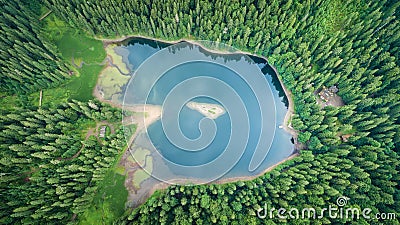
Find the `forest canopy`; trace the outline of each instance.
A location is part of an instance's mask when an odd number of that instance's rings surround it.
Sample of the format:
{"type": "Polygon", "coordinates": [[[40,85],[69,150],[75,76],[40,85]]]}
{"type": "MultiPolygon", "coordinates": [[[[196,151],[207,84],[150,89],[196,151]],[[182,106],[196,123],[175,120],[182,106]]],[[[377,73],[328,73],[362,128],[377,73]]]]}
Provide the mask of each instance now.
{"type": "MultiPolygon", "coordinates": [[[[344,224],[352,222],[341,220],[331,221],[327,218],[311,221],[284,220],[276,218],[266,221],[260,220],[255,213],[265,204],[275,208],[313,206],[319,208],[335,203],[339,196],[348,196],[350,206],[357,208],[371,208],[374,213],[400,213],[399,164],[400,134],[400,20],[400,2],[395,0],[370,1],[366,0],[282,0],[216,0],[116,1],[110,0],[88,1],[75,0],[11,1],[2,0],[0,71],[0,89],[2,95],[21,95],[61,85],[70,79],[71,63],[63,58],[55,42],[43,34],[45,23],[38,18],[48,10],[71,29],[77,30],[97,39],[121,37],[127,35],[138,35],[168,40],[189,39],[218,41],[269,59],[268,63],[276,68],[285,86],[291,91],[296,111],[290,123],[300,133],[298,138],[305,146],[298,157],[251,181],[222,184],[183,186],[172,186],[165,190],[157,192],[142,205],[134,209],[127,208],[123,216],[114,219],[117,224],[273,224],[283,222],[291,224],[344,224]],[[344,105],[323,107],[317,103],[319,90],[335,85],[344,105]]],[[[71,99],[62,104],[40,107],[26,105],[2,109],[0,113],[1,195],[0,224],[56,224],[77,223],[93,200],[100,183],[113,165],[126,144],[120,129],[103,143],[92,137],[82,137],[82,129],[104,120],[114,123],[120,119],[118,110],[97,101],[78,101],[71,99]]],[[[399,224],[398,219],[387,221],[360,218],[355,224],[399,224]]]]}

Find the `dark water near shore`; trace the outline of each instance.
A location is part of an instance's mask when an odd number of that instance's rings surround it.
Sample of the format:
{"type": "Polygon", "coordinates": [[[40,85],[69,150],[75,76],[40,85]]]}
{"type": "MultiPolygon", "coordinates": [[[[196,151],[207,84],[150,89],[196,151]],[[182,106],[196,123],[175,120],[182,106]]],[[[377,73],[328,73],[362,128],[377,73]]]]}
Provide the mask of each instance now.
{"type": "MultiPolygon", "coordinates": [[[[244,146],[245,150],[236,164],[221,178],[229,178],[241,176],[253,176],[288,157],[293,151],[292,136],[279,127],[283,122],[287,109],[287,99],[273,70],[263,58],[249,56],[254,62],[238,54],[216,54],[190,44],[184,45],[174,51],[165,52],[164,56],[157,61],[149,57],[169,46],[169,44],[152,40],[140,38],[133,38],[123,42],[116,48],[116,52],[123,56],[123,60],[132,72],[136,71],[143,62],[144,67],[150,63],[158,64],[168,63],[174,57],[183,57],[199,54],[211,61],[200,60],[183,63],[168,69],[162,76],[156,79],[146,99],[140,97],[145,91],[146,85],[134,85],[130,83],[125,88],[125,104],[145,104],[164,105],[163,121],[159,120],[148,127],[147,132],[139,135],[135,141],[135,146],[149,149],[153,151],[153,174],[160,179],[177,179],[189,177],[194,179],[207,180],[209,175],[223,165],[216,164],[214,168],[208,167],[194,171],[183,169],[174,165],[175,164],[191,167],[199,166],[212,161],[222,154],[228,147],[231,152],[240,151],[240,146],[244,146]],[[260,74],[265,80],[269,89],[261,95],[267,98],[261,105],[256,92],[261,89],[255,85],[246,84],[238,72],[221,65],[225,63],[244,71],[251,71],[255,64],[261,70],[260,74]],[[200,113],[181,104],[188,100],[197,102],[219,104],[223,106],[228,112],[214,120],[207,119],[200,113]],[[234,97],[224,95],[225,91],[222,83],[213,83],[203,77],[220,80],[235,91],[242,101],[248,116],[238,121],[232,121],[236,112],[241,110],[238,103],[234,102],[234,97]],[[204,146],[198,151],[189,151],[180,147],[180,141],[175,141],[182,135],[194,142],[193,146],[204,146]],[[265,152],[266,156],[254,171],[249,171],[249,165],[253,157],[260,158],[265,152]],[[173,126],[177,119],[181,133],[173,132],[169,136],[165,134],[165,126],[173,126]],[[248,123],[248,137],[232,138],[238,128],[245,128],[248,123]],[[263,144],[260,155],[253,156],[261,138],[270,139],[263,144]],[[179,89],[179,84],[192,79],[193,82],[179,89]],[[175,101],[166,101],[173,89],[175,101]],[[167,109],[179,107],[177,116],[167,109]],[[192,98],[186,100],[183,96],[193,94],[192,98]],[[215,133],[203,131],[210,131],[214,126],[217,128],[215,133]]],[[[148,67],[149,74],[135,77],[137,84],[144,83],[151,79],[153,73],[152,68],[148,67]]],[[[228,158],[221,163],[233,163],[234,159],[228,158]]],[[[159,65],[153,65],[155,71],[159,65]]]]}

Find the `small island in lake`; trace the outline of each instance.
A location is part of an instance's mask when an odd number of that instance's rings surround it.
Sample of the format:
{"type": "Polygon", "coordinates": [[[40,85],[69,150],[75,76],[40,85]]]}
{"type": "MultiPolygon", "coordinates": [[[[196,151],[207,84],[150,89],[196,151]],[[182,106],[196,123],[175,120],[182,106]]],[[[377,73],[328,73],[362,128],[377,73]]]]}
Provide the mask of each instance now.
{"type": "Polygon", "coordinates": [[[217,118],[225,113],[225,110],[221,105],[208,103],[202,103],[190,101],[185,105],[189,108],[193,110],[195,110],[199,112],[206,117],[212,119],[217,119],[217,118]]]}

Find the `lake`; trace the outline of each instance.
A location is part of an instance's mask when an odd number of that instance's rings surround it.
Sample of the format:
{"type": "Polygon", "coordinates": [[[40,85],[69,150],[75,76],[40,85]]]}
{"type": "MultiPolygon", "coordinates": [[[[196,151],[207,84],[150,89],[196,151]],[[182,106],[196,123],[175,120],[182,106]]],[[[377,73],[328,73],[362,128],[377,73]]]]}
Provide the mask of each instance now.
{"type": "Polygon", "coordinates": [[[220,179],[257,175],[291,155],[294,149],[290,134],[279,128],[283,121],[287,110],[287,101],[281,86],[273,70],[264,59],[237,53],[223,54],[205,49],[195,44],[184,42],[175,45],[142,38],[132,38],[120,43],[114,50],[122,56],[132,75],[130,82],[123,87],[123,96],[120,100],[126,106],[142,104],[162,105],[162,114],[161,119],[150,125],[146,132],[142,132],[136,137],[131,152],[141,148],[150,150],[153,161],[152,175],[161,181],[186,180],[190,183],[205,183],[220,179]],[[199,112],[185,106],[188,101],[221,105],[227,112],[214,120],[207,118],[199,112]]]}

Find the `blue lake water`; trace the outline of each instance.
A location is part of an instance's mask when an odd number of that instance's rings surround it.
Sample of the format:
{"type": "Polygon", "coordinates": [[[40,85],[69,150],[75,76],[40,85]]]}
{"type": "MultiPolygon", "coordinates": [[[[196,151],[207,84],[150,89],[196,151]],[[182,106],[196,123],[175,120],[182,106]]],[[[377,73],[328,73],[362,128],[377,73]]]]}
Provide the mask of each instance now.
{"type": "Polygon", "coordinates": [[[135,77],[125,87],[124,105],[144,104],[163,105],[162,119],[149,126],[146,132],[139,134],[134,143],[134,148],[145,148],[152,151],[153,163],[153,175],[162,180],[189,178],[208,181],[217,179],[256,175],[292,154],[294,149],[291,139],[291,135],[279,128],[287,111],[285,104],[286,100],[281,87],[271,67],[262,58],[244,56],[237,54],[218,54],[209,52],[198,46],[187,43],[180,44],[176,47],[165,50],[169,45],[165,43],[140,38],[136,38],[123,42],[115,51],[123,56],[123,61],[128,64],[135,77]],[[218,104],[222,105],[228,112],[214,120],[209,119],[197,111],[190,109],[184,104],[190,101],[218,104]]]}

